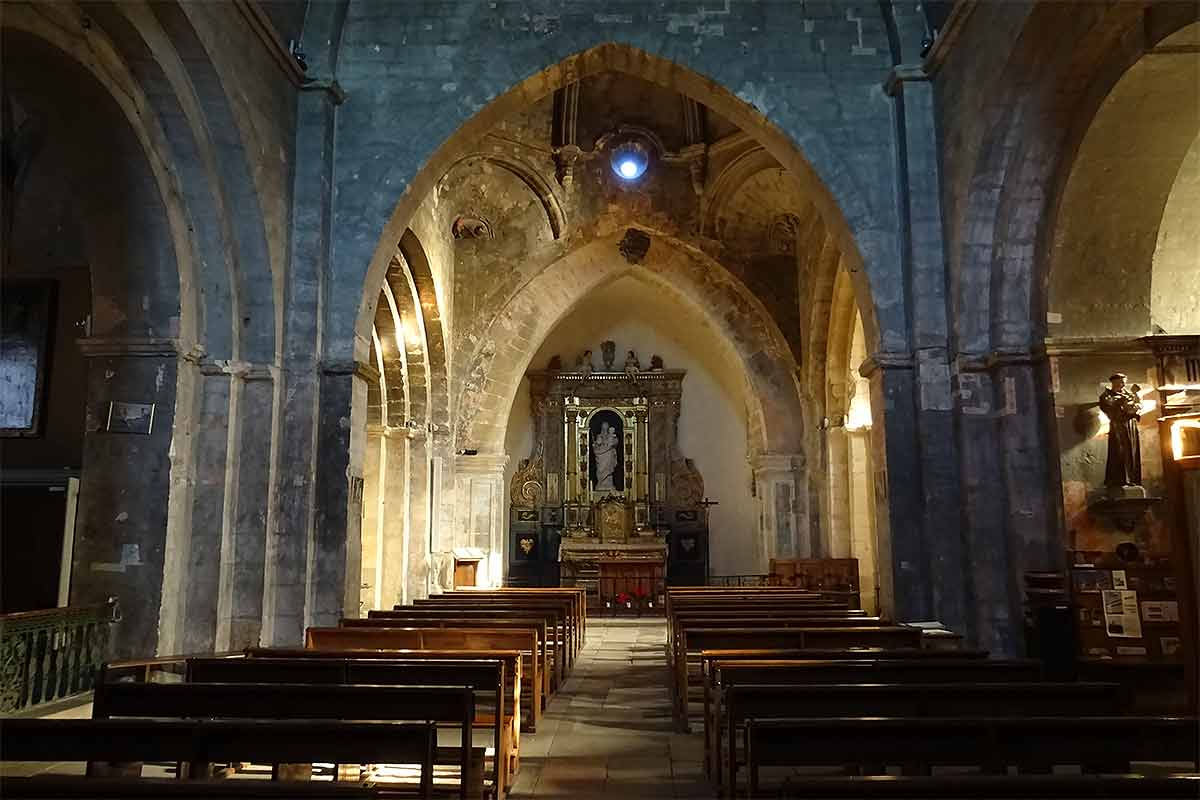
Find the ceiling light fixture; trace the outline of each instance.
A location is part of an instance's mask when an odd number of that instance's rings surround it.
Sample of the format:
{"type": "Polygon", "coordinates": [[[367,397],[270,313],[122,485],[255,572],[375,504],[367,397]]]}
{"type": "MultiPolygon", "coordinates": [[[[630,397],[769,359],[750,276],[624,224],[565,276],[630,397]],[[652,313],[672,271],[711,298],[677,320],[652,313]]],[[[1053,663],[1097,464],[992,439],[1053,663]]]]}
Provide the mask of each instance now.
{"type": "Polygon", "coordinates": [[[650,157],[650,151],[644,144],[636,139],[631,138],[623,141],[612,149],[610,161],[613,172],[621,179],[625,181],[635,181],[644,175],[649,165],[650,157]]]}

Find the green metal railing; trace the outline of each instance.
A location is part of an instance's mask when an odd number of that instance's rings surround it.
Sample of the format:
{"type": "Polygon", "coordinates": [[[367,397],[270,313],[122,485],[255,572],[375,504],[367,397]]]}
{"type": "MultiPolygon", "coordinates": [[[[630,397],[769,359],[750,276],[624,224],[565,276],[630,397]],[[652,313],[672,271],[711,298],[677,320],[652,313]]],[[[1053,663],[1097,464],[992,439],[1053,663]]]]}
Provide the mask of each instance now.
{"type": "Polygon", "coordinates": [[[97,669],[109,656],[112,628],[119,619],[117,601],[111,597],[106,603],[86,606],[74,606],[0,615],[0,714],[7,714],[91,690],[97,669]]]}

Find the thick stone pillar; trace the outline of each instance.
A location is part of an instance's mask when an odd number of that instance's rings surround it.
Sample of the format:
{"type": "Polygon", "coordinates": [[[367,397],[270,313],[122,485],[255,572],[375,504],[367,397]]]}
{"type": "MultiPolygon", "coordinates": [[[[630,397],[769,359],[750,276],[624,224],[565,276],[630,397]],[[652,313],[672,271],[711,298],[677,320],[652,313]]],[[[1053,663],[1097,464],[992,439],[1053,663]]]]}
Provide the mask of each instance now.
{"type": "Polygon", "coordinates": [[[357,616],[361,584],[361,533],[367,384],[380,380],[373,368],[361,364],[327,365],[322,373],[320,421],[315,451],[319,454],[315,476],[314,521],[306,575],[306,625],[321,626],[335,625],[342,617],[357,616]]]}
{"type": "MultiPolygon", "coordinates": [[[[194,431],[195,365],[178,358],[173,341],[166,339],[91,338],[78,342],[87,362],[87,407],[70,602],[76,604],[100,603],[112,595],[120,601],[123,617],[114,642],[115,657],[143,656],[176,646],[182,634],[184,596],[176,590],[164,604],[163,592],[183,585],[178,579],[186,565],[188,527],[186,523],[191,506],[191,436],[194,431]],[[153,420],[148,433],[118,432],[121,407],[113,403],[153,405],[153,420]],[[179,520],[172,519],[173,531],[168,535],[168,507],[183,509],[179,520]]],[[[134,420],[132,429],[144,432],[149,420],[134,420]]]]}
{"type": "Polygon", "coordinates": [[[923,532],[919,440],[914,401],[914,378],[911,360],[894,356],[889,357],[873,356],[863,365],[862,375],[870,380],[872,406],[875,416],[871,430],[875,487],[877,550],[881,571],[879,585],[880,613],[900,621],[929,619],[932,613],[931,578],[923,532]]]}
{"type": "Polygon", "coordinates": [[[172,648],[172,652],[198,653],[214,651],[217,635],[223,536],[225,528],[226,491],[232,387],[231,376],[215,364],[205,361],[197,370],[195,388],[198,399],[195,430],[192,442],[194,461],[191,470],[194,479],[188,525],[188,545],[181,583],[167,584],[166,591],[177,591],[183,595],[180,624],[182,632],[178,648],[172,648]]]}
{"type": "Polygon", "coordinates": [[[240,362],[222,365],[231,375],[227,455],[221,552],[221,564],[216,637],[216,650],[232,650],[260,644],[263,624],[264,579],[267,527],[271,504],[272,455],[274,439],[271,421],[275,402],[275,367],[240,362]]]}
{"type": "Polygon", "coordinates": [[[443,551],[438,553],[439,577],[443,590],[453,586],[453,571],[452,550],[456,547],[478,548],[486,552],[486,556],[479,566],[476,583],[483,586],[500,585],[503,578],[504,550],[507,498],[504,488],[505,471],[509,458],[506,454],[492,455],[457,455],[454,467],[455,493],[455,516],[451,540],[442,540],[443,551]]]}
{"type": "Polygon", "coordinates": [[[751,458],[758,509],[759,525],[756,553],[760,571],[766,572],[771,558],[808,558],[818,554],[814,550],[809,521],[807,484],[803,476],[804,456],[799,454],[760,454],[751,458]]]}
{"type": "Polygon", "coordinates": [[[386,609],[408,602],[407,590],[408,582],[410,513],[409,462],[409,438],[405,429],[385,428],[381,444],[381,483],[379,539],[377,550],[379,561],[379,571],[376,577],[379,588],[380,607],[386,609]]]}

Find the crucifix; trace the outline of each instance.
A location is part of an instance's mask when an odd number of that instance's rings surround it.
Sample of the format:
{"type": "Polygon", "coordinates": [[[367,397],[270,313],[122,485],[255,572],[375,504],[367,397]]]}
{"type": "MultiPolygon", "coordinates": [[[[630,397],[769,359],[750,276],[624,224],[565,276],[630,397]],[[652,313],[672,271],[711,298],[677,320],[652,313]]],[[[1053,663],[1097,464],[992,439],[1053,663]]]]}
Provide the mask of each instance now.
{"type": "Polygon", "coordinates": [[[706,497],[696,504],[704,509],[705,515],[705,519],[707,522],[708,514],[708,510],[710,506],[719,505],[719,501],[713,501],[706,497]]]}

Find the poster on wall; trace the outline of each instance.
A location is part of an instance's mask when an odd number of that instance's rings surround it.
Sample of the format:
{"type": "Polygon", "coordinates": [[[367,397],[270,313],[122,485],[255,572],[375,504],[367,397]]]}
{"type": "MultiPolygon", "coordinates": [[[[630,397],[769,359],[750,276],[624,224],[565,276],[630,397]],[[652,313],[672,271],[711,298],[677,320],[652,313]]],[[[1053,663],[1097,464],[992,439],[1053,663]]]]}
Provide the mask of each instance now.
{"type": "Polygon", "coordinates": [[[1141,638],[1142,634],[1137,595],[1136,591],[1124,590],[1103,590],[1102,595],[1106,631],[1109,637],[1118,638],[1141,638]]]}
{"type": "Polygon", "coordinates": [[[55,283],[51,281],[6,281],[0,291],[0,437],[35,437],[40,435],[52,322],[55,283]]]}

